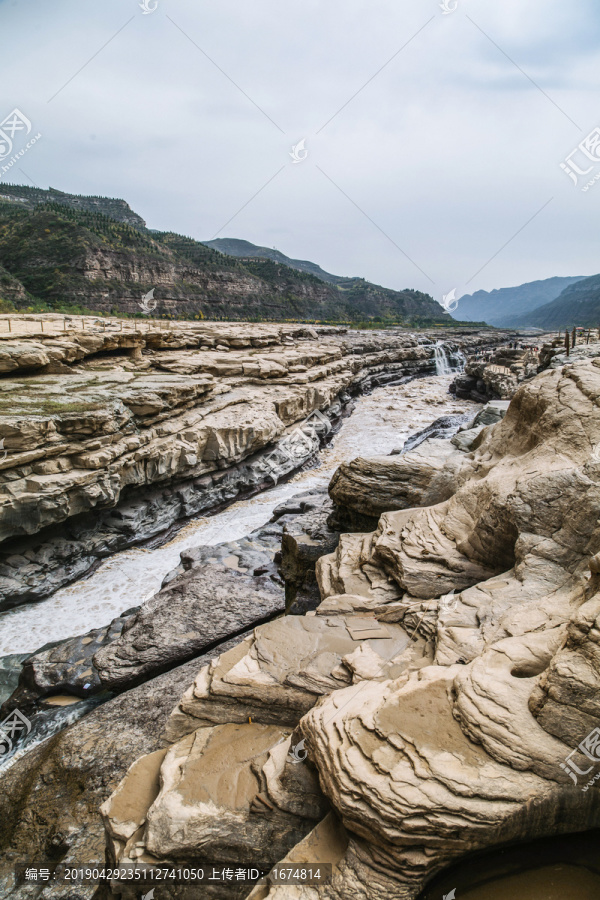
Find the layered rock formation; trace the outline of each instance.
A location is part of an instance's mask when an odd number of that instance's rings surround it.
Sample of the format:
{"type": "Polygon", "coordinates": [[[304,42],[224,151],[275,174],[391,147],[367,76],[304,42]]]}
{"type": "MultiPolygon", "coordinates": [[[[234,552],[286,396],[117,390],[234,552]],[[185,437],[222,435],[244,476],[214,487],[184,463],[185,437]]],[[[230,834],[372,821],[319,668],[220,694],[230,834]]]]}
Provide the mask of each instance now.
{"type": "MultiPolygon", "coordinates": [[[[474,851],[535,837],[585,830],[600,826],[600,792],[594,775],[600,771],[598,690],[600,685],[598,600],[600,469],[595,449],[600,442],[600,360],[594,358],[544,372],[518,388],[503,421],[484,427],[467,450],[432,443],[435,464],[426,465],[426,444],[396,460],[418,484],[395,489],[396,508],[381,515],[375,532],[342,535],[337,550],[316,563],[322,604],[304,616],[288,616],[258,627],[240,644],[197,671],[169,719],[165,733],[169,749],[139,761],[104,808],[109,862],[209,861],[243,857],[258,834],[265,855],[265,863],[279,858],[301,864],[325,859],[333,864],[332,883],[295,888],[264,884],[255,888],[252,898],[414,900],[433,875],[474,851]],[[217,749],[231,739],[231,766],[217,749]]],[[[212,896],[239,896],[225,887],[212,896]]]]}
{"type": "Polygon", "coordinates": [[[495,351],[481,351],[468,359],[463,373],[456,378],[450,390],[458,397],[483,402],[496,399],[506,400],[512,398],[519,384],[524,380],[533,376],[538,370],[540,355],[536,346],[525,345],[512,347],[505,346],[495,351]]]}
{"type": "MultiPolygon", "coordinates": [[[[45,329],[24,335],[27,319],[15,324],[22,331],[0,333],[0,500],[0,609],[40,599],[86,572],[99,559],[126,546],[156,537],[176,522],[258,490],[287,475],[315,455],[353,393],[379,384],[433,371],[435,347],[429,339],[404,333],[364,334],[329,328],[313,329],[302,326],[144,323],[123,331],[123,321],[74,320],[72,332],[57,331],[64,319],[48,317],[33,324],[45,329]]],[[[460,338],[465,347],[482,343],[473,333],[460,338]]],[[[483,340],[496,343],[500,336],[489,334],[483,340]]]]}

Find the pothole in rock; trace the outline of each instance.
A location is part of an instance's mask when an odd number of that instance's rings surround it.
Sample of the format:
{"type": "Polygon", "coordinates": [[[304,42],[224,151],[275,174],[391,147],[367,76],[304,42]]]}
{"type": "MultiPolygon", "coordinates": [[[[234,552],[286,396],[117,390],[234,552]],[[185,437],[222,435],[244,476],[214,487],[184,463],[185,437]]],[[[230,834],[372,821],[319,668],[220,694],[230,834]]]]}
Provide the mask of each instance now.
{"type": "Polygon", "coordinates": [[[518,678],[533,678],[543,673],[546,669],[548,665],[548,662],[537,660],[536,661],[526,662],[517,664],[511,671],[511,676],[518,678]]]}

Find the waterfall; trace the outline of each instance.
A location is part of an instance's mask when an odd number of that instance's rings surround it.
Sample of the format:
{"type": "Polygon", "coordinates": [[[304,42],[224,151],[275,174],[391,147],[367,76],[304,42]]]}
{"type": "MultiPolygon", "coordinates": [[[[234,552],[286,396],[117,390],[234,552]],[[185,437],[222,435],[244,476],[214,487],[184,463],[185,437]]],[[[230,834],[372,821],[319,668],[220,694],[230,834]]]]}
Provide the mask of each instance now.
{"type": "Polygon", "coordinates": [[[449,362],[444,344],[442,341],[437,341],[434,348],[436,369],[436,373],[438,376],[451,374],[452,370],[449,362]]]}
{"type": "Polygon", "coordinates": [[[457,369],[454,371],[463,372],[466,364],[467,363],[467,359],[463,352],[459,348],[453,354],[458,363],[457,369]]]}
{"type": "Polygon", "coordinates": [[[466,363],[466,358],[462,351],[458,348],[451,351],[449,356],[443,341],[438,340],[434,347],[434,354],[436,369],[436,375],[447,375],[464,371],[464,367],[466,363]]]}

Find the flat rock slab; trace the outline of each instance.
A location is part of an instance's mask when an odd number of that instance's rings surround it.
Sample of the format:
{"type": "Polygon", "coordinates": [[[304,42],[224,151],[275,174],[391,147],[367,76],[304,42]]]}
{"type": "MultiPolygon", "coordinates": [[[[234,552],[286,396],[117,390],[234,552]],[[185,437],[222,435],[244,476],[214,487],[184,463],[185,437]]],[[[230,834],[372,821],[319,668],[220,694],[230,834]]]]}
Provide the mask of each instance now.
{"type": "Polygon", "coordinates": [[[195,568],[179,576],[141,607],[120,638],[98,652],[93,659],[103,686],[111,690],[123,690],[190,659],[215,643],[269,618],[285,608],[284,590],[267,576],[245,575],[225,566],[209,565],[195,568]]]}

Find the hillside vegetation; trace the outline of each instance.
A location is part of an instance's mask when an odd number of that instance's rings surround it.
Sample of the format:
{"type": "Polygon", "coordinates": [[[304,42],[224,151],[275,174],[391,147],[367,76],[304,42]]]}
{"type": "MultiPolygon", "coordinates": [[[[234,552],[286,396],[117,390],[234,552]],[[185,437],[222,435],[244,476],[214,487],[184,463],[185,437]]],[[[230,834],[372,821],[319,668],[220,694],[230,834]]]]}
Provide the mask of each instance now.
{"type": "Polygon", "coordinates": [[[59,311],[93,311],[108,314],[141,315],[140,301],[154,287],[155,315],[164,317],[264,321],[305,321],[396,324],[454,324],[452,320],[429,295],[413,290],[393,291],[359,279],[341,279],[335,284],[269,257],[236,259],[193,239],[170,232],[150,231],[122,199],[83,197],[21,186],[1,185],[0,190],[0,298],[5,308],[59,311]]]}

